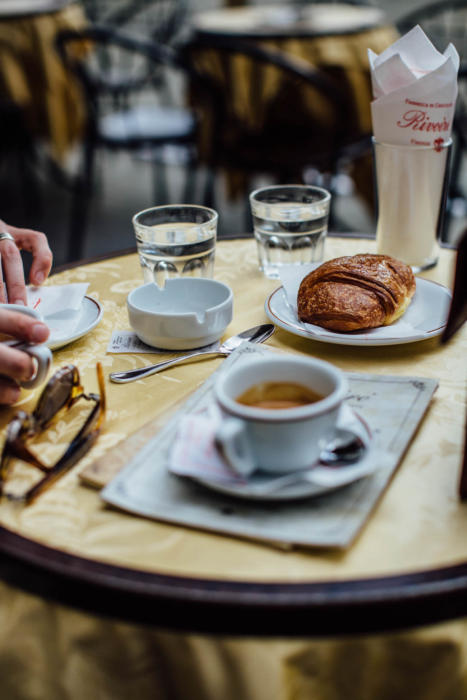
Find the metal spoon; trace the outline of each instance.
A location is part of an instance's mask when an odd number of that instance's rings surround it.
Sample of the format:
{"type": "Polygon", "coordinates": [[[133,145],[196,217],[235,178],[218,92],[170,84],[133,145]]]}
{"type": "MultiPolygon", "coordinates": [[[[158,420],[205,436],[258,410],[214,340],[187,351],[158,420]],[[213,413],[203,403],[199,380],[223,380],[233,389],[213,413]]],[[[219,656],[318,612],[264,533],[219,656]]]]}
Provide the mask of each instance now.
{"type": "Polygon", "coordinates": [[[109,375],[112,382],[117,383],[126,383],[152,375],[174,365],[179,364],[197,357],[220,356],[227,356],[243,342],[248,341],[255,343],[261,343],[268,339],[273,333],[275,328],[273,324],[263,324],[249,329],[229,338],[215,351],[209,350],[205,350],[197,351],[165,361],[156,364],[121,372],[114,372],[109,375]]]}
{"type": "MultiPolygon", "coordinates": [[[[362,439],[355,433],[348,429],[338,427],[336,436],[332,439],[320,453],[319,464],[338,468],[353,464],[360,460],[363,456],[367,448],[362,439]]],[[[317,483],[313,468],[301,471],[297,471],[277,476],[268,475],[271,477],[262,482],[249,485],[249,493],[262,496],[301,482],[306,482],[317,483]]]]}
{"type": "Polygon", "coordinates": [[[346,428],[338,428],[335,436],[326,446],[320,454],[320,463],[330,466],[340,466],[355,463],[361,458],[362,454],[365,449],[365,445],[363,441],[357,434],[346,428]]]}

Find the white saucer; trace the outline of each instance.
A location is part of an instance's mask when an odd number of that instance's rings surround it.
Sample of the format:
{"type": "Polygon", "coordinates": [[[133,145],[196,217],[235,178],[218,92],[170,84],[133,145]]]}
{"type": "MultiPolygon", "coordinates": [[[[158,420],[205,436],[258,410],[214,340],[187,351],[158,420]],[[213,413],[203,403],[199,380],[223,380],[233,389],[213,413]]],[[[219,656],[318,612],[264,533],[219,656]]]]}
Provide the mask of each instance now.
{"type": "Polygon", "coordinates": [[[224,481],[204,476],[189,476],[195,481],[203,486],[226,495],[249,500],[274,501],[287,501],[317,496],[332,492],[370,475],[384,464],[387,457],[376,448],[372,433],[366,421],[357,412],[345,408],[351,416],[350,422],[345,423],[346,427],[352,428],[361,436],[367,448],[362,457],[357,463],[345,466],[333,467],[319,464],[309,471],[310,481],[299,481],[295,483],[281,485],[281,479],[288,479],[289,475],[280,474],[256,473],[249,477],[247,481],[224,481]],[[274,490],[267,490],[272,483],[274,490]]]}
{"type": "MultiPolygon", "coordinates": [[[[68,335],[61,335],[58,333],[52,333],[46,344],[52,350],[56,350],[80,338],[89,332],[98,325],[103,315],[103,311],[99,303],[94,299],[86,295],[83,300],[78,321],[72,332],[68,335]]],[[[59,326],[60,318],[57,313],[54,317],[54,324],[59,326]]]]}
{"type": "MultiPolygon", "coordinates": [[[[251,476],[246,483],[223,482],[205,477],[190,477],[196,482],[212,490],[231,496],[248,500],[275,501],[287,501],[313,497],[323,495],[344,487],[372,474],[380,466],[375,460],[372,466],[361,467],[359,463],[343,467],[332,467],[318,466],[313,469],[316,474],[316,483],[309,481],[300,481],[293,484],[281,486],[270,492],[263,492],[262,488],[282,477],[274,476],[264,473],[251,476]],[[331,484],[325,483],[327,475],[332,472],[337,473],[338,469],[340,478],[338,483],[331,484]],[[322,480],[319,478],[323,476],[323,483],[318,483],[322,480]]],[[[370,446],[366,452],[365,462],[370,458],[373,451],[370,446]]]]}
{"type": "Polygon", "coordinates": [[[249,500],[276,501],[282,501],[295,500],[301,498],[307,498],[320,495],[329,491],[331,489],[321,486],[317,486],[311,483],[301,482],[294,485],[290,485],[268,494],[259,493],[255,491],[255,485],[260,484],[269,477],[256,476],[250,478],[247,484],[243,485],[222,482],[205,478],[197,477],[190,477],[195,481],[205,487],[223,494],[249,500]]]}
{"type": "Polygon", "coordinates": [[[310,324],[299,321],[295,311],[288,302],[286,293],[283,287],[278,288],[270,294],[265,303],[265,312],[274,324],[295,335],[310,338],[314,340],[328,343],[359,346],[382,346],[409,343],[441,335],[446,324],[451,298],[450,290],[437,283],[417,277],[417,288],[411,303],[403,317],[390,326],[372,329],[361,332],[343,333],[335,332],[310,324]]]}

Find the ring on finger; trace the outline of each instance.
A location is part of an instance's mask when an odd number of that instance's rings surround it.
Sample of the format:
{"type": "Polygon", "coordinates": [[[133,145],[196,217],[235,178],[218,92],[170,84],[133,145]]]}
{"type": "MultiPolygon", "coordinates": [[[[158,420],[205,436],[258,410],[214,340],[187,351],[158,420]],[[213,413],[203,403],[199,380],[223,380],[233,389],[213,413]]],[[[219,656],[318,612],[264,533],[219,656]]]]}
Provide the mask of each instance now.
{"type": "Polygon", "coordinates": [[[0,231],[0,241],[5,240],[10,240],[14,242],[15,242],[15,240],[11,234],[9,232],[5,231],[0,231]]]}

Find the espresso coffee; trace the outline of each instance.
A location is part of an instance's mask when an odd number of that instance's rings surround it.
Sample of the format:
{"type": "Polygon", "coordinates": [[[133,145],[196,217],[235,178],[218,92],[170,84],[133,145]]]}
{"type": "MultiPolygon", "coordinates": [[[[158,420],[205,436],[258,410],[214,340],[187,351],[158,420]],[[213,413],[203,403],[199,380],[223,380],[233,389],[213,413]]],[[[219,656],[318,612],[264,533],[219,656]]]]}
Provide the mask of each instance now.
{"type": "Polygon", "coordinates": [[[316,402],[322,399],[322,395],[302,385],[286,382],[265,382],[252,386],[236,398],[237,403],[262,409],[280,410],[305,406],[316,402]]]}

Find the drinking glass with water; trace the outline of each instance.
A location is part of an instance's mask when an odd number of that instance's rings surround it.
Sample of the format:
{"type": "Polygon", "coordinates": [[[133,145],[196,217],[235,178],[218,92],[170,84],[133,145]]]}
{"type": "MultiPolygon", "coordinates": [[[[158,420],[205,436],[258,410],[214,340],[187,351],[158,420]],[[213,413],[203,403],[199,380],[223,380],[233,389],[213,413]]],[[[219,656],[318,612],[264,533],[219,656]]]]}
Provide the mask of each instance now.
{"type": "Polygon", "coordinates": [[[322,260],[324,253],[324,243],[327,232],[331,194],[323,188],[304,185],[278,185],[257,189],[249,195],[254,227],[254,235],[257,242],[260,269],[268,278],[278,278],[281,266],[291,264],[303,264],[322,260]]]}
{"type": "Polygon", "coordinates": [[[138,213],[132,219],[144,282],[155,282],[158,286],[163,287],[166,279],[183,276],[198,277],[213,277],[218,215],[216,211],[206,207],[195,205],[174,204],[149,208],[138,213]]]}

